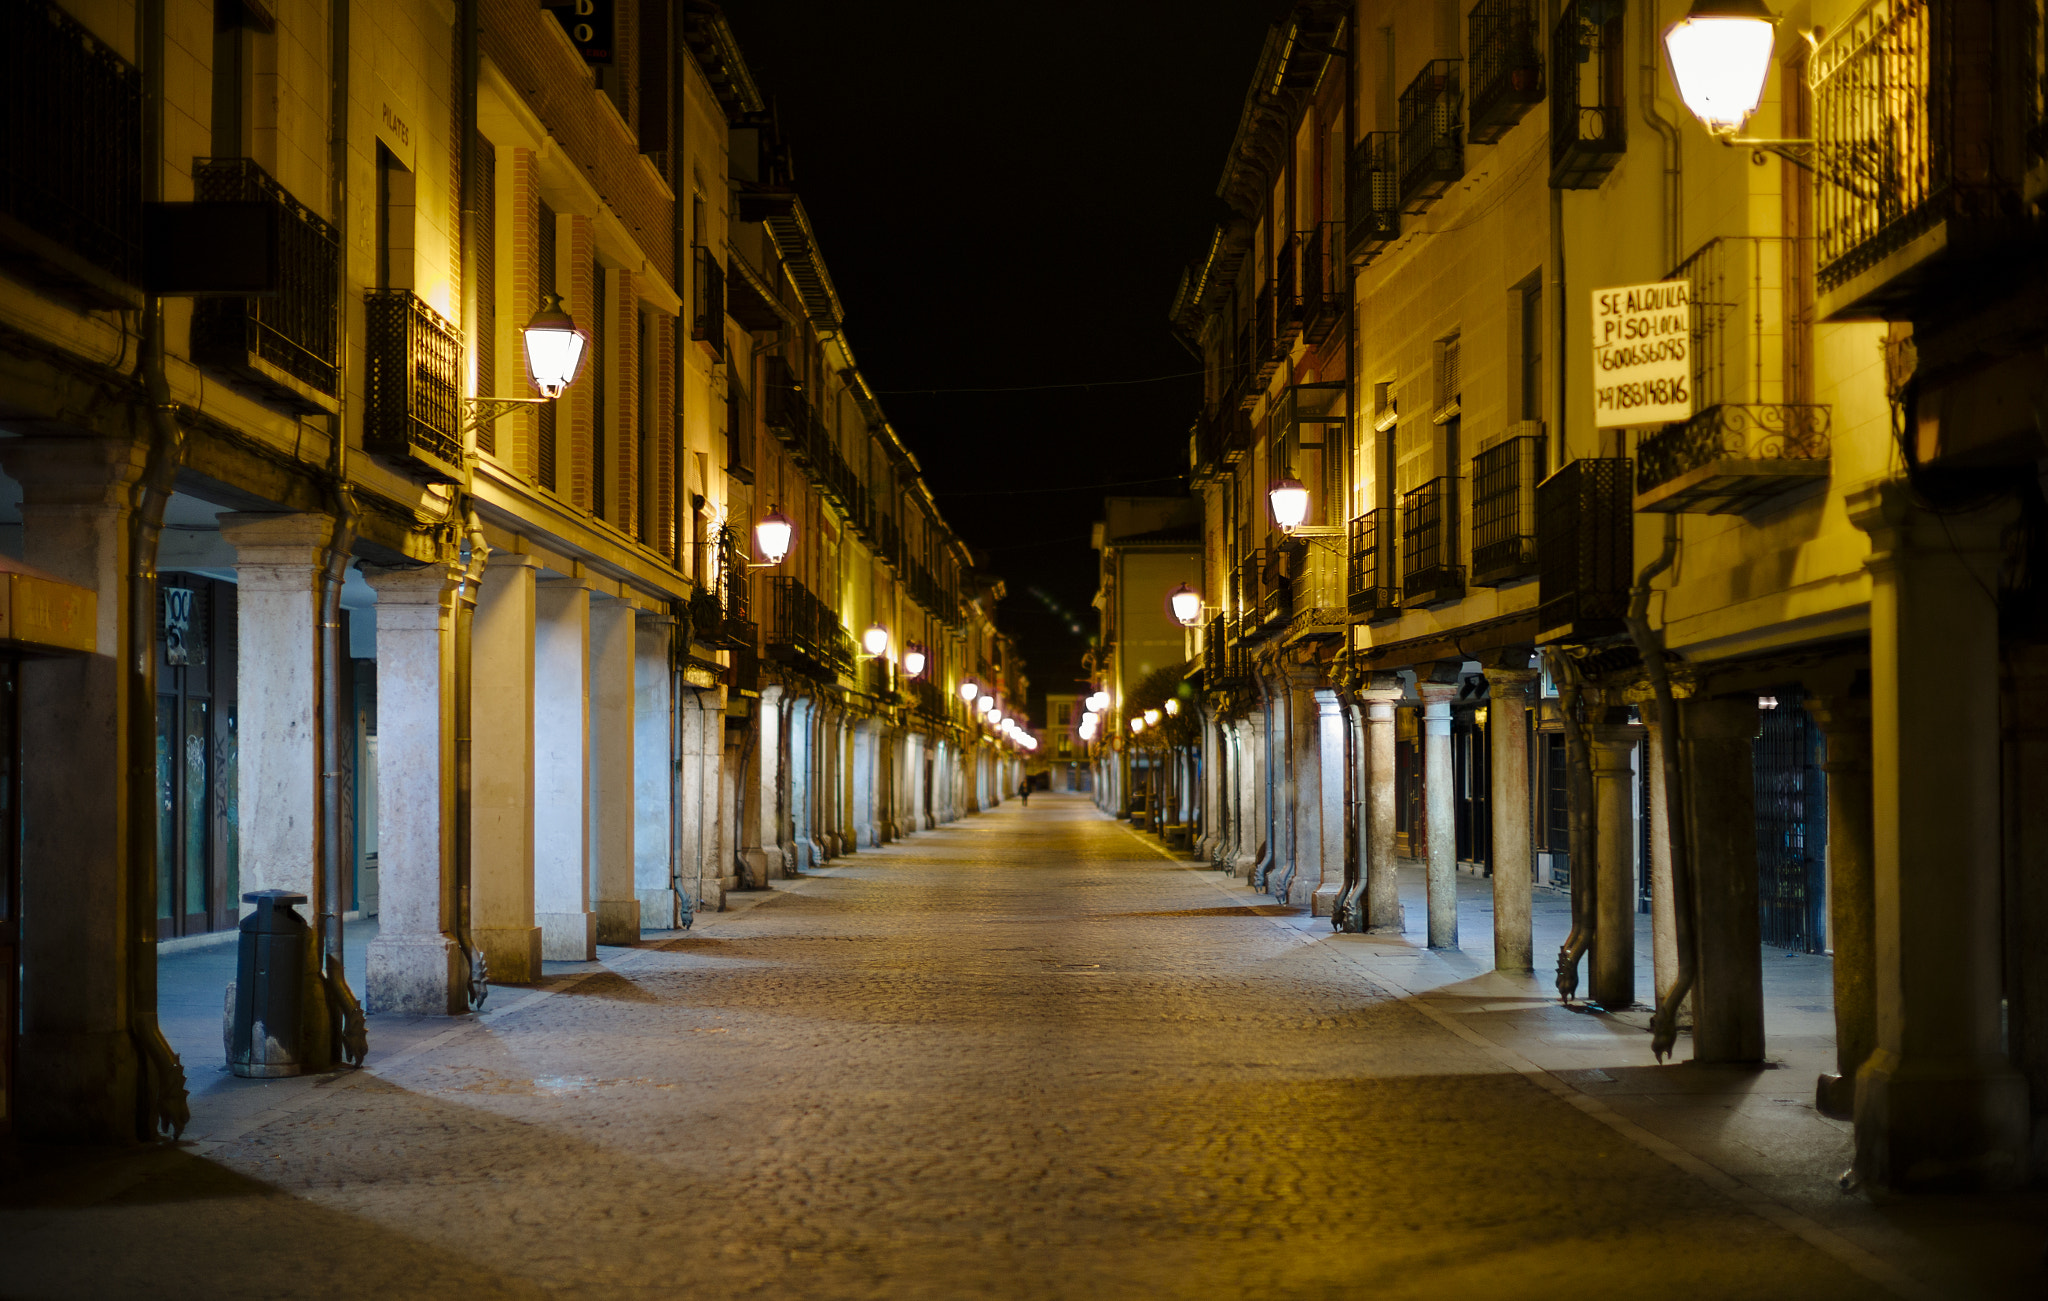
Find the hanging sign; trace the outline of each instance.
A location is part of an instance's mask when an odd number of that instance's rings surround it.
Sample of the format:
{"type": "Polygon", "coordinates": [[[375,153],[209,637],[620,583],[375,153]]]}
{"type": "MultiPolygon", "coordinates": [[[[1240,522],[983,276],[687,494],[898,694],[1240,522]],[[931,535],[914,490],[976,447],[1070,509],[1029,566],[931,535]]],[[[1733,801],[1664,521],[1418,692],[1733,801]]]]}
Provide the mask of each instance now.
{"type": "Polygon", "coordinates": [[[544,0],[587,63],[596,64],[609,64],[613,62],[616,0],[544,0]]]}
{"type": "Polygon", "coordinates": [[[1592,297],[1593,390],[1596,428],[1666,424],[1688,420],[1693,414],[1692,371],[1692,318],[1689,280],[1678,280],[1594,290],[1592,297]]]}

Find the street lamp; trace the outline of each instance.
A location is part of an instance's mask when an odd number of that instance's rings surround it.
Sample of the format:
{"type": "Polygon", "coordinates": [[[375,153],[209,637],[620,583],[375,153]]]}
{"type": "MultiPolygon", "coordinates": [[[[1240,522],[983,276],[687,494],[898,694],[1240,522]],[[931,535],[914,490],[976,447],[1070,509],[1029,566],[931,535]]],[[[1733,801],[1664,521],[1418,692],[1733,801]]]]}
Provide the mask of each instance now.
{"type": "Polygon", "coordinates": [[[979,691],[978,684],[971,679],[962,681],[958,688],[959,694],[963,701],[971,704],[975,701],[979,691]]]}
{"type": "Polygon", "coordinates": [[[1275,523],[1283,534],[1290,534],[1305,522],[1309,504],[1308,490],[1302,483],[1292,477],[1291,472],[1272,483],[1269,489],[1269,501],[1275,523]]]}
{"type": "Polygon", "coordinates": [[[863,646],[866,653],[858,658],[865,659],[878,658],[887,650],[889,642],[889,632],[885,626],[877,622],[870,625],[863,634],[863,646]]]}
{"type": "Polygon", "coordinates": [[[1762,0],[1695,0],[1686,16],[1666,29],[1663,42],[1680,97],[1712,136],[1733,137],[1756,111],[1764,90],[1774,46],[1776,20],[1762,0]]]}
{"type": "Polygon", "coordinates": [[[1172,716],[1177,716],[1180,711],[1179,701],[1174,698],[1170,698],[1164,702],[1164,709],[1167,715],[1172,716]]]}
{"type": "Polygon", "coordinates": [[[464,433],[478,428],[521,406],[552,402],[559,398],[578,377],[587,339],[564,308],[558,295],[546,294],[540,308],[522,331],[531,379],[540,396],[519,398],[482,396],[461,399],[464,433]]]}
{"type": "Polygon", "coordinates": [[[755,533],[757,547],[766,559],[764,563],[750,563],[748,568],[771,567],[778,564],[788,555],[793,538],[794,523],[776,507],[756,525],[755,533]]]}
{"type": "Polygon", "coordinates": [[[1144,710],[1143,717],[1147,726],[1157,726],[1160,720],[1160,711],[1156,708],[1144,710]]]}
{"type": "Polygon", "coordinates": [[[1087,703],[1092,712],[1105,713],[1110,703],[1110,693],[1106,690],[1099,690],[1090,696],[1087,703]]]}
{"type": "Polygon", "coordinates": [[[1130,727],[1133,735],[1141,734],[1146,725],[1145,719],[1141,716],[1130,719],[1130,727]]]}
{"type": "Polygon", "coordinates": [[[1174,617],[1183,627],[1192,628],[1198,626],[1202,610],[1201,596],[1192,586],[1184,582],[1173,589],[1168,595],[1168,603],[1174,617]]]}
{"type": "Polygon", "coordinates": [[[922,677],[928,661],[928,653],[921,644],[912,643],[905,648],[902,660],[902,668],[909,679],[915,680],[922,677]]]}
{"type": "Polygon", "coordinates": [[[996,703],[993,695],[983,695],[974,700],[975,708],[979,713],[986,714],[994,710],[996,703]]]}

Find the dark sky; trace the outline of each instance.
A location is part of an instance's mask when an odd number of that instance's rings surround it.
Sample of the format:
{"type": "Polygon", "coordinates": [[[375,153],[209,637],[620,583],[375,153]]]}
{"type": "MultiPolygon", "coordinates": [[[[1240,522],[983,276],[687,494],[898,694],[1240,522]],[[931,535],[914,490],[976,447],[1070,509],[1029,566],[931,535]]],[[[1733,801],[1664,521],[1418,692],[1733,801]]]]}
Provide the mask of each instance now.
{"type": "Polygon", "coordinates": [[[1165,316],[1182,266],[1199,256],[1221,208],[1213,193],[1268,22],[1285,7],[1261,0],[1040,0],[1029,4],[728,0],[727,13],[762,91],[777,108],[796,177],[842,300],[853,351],[894,425],[921,462],[946,518],[1008,583],[1000,621],[1020,639],[1035,691],[1070,689],[1095,621],[1089,602],[1096,580],[1088,533],[1105,494],[1185,491],[1186,435],[1200,398],[1195,359],[1169,336],[1165,316]],[[929,392],[1175,377],[1156,382],[1002,392],[929,392]]]}

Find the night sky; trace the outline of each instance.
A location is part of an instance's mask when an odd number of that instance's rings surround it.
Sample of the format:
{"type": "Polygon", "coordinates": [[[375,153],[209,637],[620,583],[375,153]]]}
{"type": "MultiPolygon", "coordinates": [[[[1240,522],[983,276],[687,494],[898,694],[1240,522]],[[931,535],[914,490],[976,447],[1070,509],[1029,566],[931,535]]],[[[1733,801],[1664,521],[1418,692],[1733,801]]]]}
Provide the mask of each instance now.
{"type": "Polygon", "coordinates": [[[1008,583],[999,619],[1020,641],[1036,697],[1071,687],[1096,621],[1089,603],[1096,581],[1088,533],[1104,495],[1185,491],[1186,436],[1199,402],[1198,361],[1168,334],[1166,314],[1181,268],[1201,255],[1222,207],[1214,192],[1267,24],[1286,6],[1257,0],[1043,0],[1029,5],[728,0],[728,19],[792,150],[795,177],[841,297],[855,357],[926,474],[946,518],[1008,583]]]}

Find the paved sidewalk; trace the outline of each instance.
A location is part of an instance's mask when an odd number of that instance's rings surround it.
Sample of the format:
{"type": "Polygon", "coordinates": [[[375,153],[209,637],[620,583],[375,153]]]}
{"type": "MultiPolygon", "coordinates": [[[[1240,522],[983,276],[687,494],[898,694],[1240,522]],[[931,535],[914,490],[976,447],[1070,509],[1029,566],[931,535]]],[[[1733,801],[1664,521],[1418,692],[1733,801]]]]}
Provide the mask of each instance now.
{"type": "MultiPolygon", "coordinates": [[[[1342,937],[1196,865],[1177,863],[1079,798],[1047,796],[843,859],[675,934],[551,969],[536,987],[496,989],[486,1014],[461,1018],[373,1018],[367,1069],[272,1083],[218,1077],[197,1093],[185,1144],[114,1154],[31,1151],[0,1197],[0,1292],[10,1297],[448,1296],[933,1298],[1732,1297],[2038,1296],[2010,1210],[1982,1211],[1977,1259],[1958,1259],[1959,1238],[1796,1211],[1698,1155],[1697,1100],[1714,1096],[1728,1134],[1751,1132],[1749,1089],[1667,1089],[1687,1068],[1636,1066],[1641,1030],[1559,1009],[1538,990],[1467,970],[1475,955],[1427,955],[1402,939],[1342,937]]],[[[189,975],[194,1037],[206,997],[196,966],[189,975]]]]}

